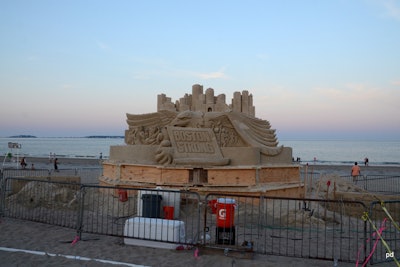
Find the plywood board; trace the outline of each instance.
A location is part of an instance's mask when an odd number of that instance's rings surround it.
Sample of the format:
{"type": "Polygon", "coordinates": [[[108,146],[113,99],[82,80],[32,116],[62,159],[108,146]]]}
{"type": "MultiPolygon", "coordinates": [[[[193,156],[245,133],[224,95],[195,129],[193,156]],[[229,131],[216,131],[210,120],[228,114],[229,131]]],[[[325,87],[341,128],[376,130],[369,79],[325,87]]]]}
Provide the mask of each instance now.
{"type": "Polygon", "coordinates": [[[224,186],[247,186],[247,185],[251,186],[256,184],[256,169],[208,169],[208,184],[213,186],[217,185],[224,186]]]}
{"type": "Polygon", "coordinates": [[[130,165],[122,165],[120,171],[120,180],[123,181],[131,181],[147,183],[159,183],[159,182],[161,175],[161,170],[157,168],[153,167],[144,166],[130,165]]]}
{"type": "Polygon", "coordinates": [[[160,184],[181,184],[183,185],[188,183],[189,179],[189,170],[185,169],[162,169],[161,176],[161,180],[160,184]]]}
{"type": "Polygon", "coordinates": [[[289,167],[275,167],[271,168],[264,168],[260,169],[259,174],[259,183],[278,182],[290,183],[297,182],[299,181],[300,175],[299,169],[297,167],[293,168],[289,167]]]}
{"type": "Polygon", "coordinates": [[[117,172],[117,168],[119,168],[119,166],[111,164],[103,164],[103,176],[113,178],[111,177],[116,177],[117,172]]]}

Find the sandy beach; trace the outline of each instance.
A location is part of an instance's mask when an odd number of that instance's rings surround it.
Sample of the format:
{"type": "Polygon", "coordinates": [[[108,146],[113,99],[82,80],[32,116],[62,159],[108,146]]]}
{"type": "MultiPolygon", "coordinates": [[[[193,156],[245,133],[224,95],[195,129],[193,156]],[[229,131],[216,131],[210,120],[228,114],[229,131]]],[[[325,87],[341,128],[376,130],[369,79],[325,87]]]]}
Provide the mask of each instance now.
{"type": "MultiPolygon", "coordinates": [[[[101,167],[101,160],[93,158],[68,158],[58,157],[58,164],[59,168],[65,168],[63,169],[74,168],[101,167]]],[[[53,162],[49,158],[39,157],[25,157],[27,165],[26,169],[30,169],[33,163],[35,169],[53,169],[53,162]]],[[[18,164],[14,158],[12,161],[4,161],[4,157],[5,156],[1,156],[0,159],[1,165],[4,162],[4,168],[20,168],[19,164],[18,164]]]]}
{"type": "MultiPolygon", "coordinates": [[[[123,238],[101,235],[83,234],[82,240],[72,244],[76,234],[76,230],[62,227],[2,217],[0,223],[0,266],[219,266],[312,266],[333,266],[333,261],[318,260],[255,254],[252,259],[245,259],[234,254],[224,255],[223,250],[212,250],[199,248],[198,254],[194,248],[181,250],[158,249],[136,246],[124,245],[123,238]]],[[[59,158],[59,168],[76,168],[97,167],[101,164],[98,159],[59,158]]],[[[352,166],[328,166],[316,165],[306,167],[311,171],[322,174],[329,174],[348,175],[352,166]]],[[[400,175],[400,168],[395,167],[361,166],[362,173],[368,175],[400,175]]],[[[33,162],[36,168],[52,169],[52,165],[48,158],[27,158],[28,165],[33,162]]],[[[339,262],[337,266],[355,266],[355,264],[339,262]]],[[[378,266],[395,266],[391,263],[381,264],[378,266]]]]}
{"type": "MultiPolygon", "coordinates": [[[[188,250],[177,250],[159,249],[124,245],[122,238],[100,235],[83,234],[82,240],[72,245],[76,232],[75,230],[55,226],[7,218],[2,218],[0,225],[2,236],[0,240],[0,266],[206,266],[210,267],[235,266],[311,266],[324,267],[333,266],[333,262],[320,260],[304,259],[257,254],[251,259],[237,258],[234,254],[225,256],[221,250],[212,251],[199,249],[197,257],[194,249],[188,250]]],[[[340,262],[338,266],[354,266],[354,264],[340,262]]]]}
{"type": "MultiPolygon", "coordinates": [[[[350,175],[352,165],[322,165],[316,164],[307,166],[308,172],[316,172],[320,174],[336,174],[341,176],[345,176],[350,175]]],[[[396,175],[400,175],[400,167],[392,166],[376,166],[372,165],[366,166],[360,165],[361,171],[361,175],[396,175]]],[[[302,172],[306,169],[306,165],[302,165],[302,172]]]]}
{"type": "MultiPolygon", "coordinates": [[[[325,165],[317,163],[315,164],[299,164],[303,173],[306,169],[309,172],[314,172],[318,174],[326,174],[349,175],[351,170],[352,165],[325,165]]],[[[63,169],[74,168],[84,168],[97,167],[101,166],[101,160],[94,158],[70,158],[58,157],[58,162],[59,168],[63,169]]],[[[360,165],[362,175],[400,175],[400,166],[374,166],[372,163],[368,166],[360,165]]],[[[29,169],[33,163],[36,169],[53,169],[53,164],[48,158],[38,157],[26,157],[27,167],[29,169]]],[[[6,162],[4,167],[11,167],[16,168],[18,163],[14,162],[6,162]]],[[[4,157],[0,155],[0,162],[3,163],[4,157]]]]}

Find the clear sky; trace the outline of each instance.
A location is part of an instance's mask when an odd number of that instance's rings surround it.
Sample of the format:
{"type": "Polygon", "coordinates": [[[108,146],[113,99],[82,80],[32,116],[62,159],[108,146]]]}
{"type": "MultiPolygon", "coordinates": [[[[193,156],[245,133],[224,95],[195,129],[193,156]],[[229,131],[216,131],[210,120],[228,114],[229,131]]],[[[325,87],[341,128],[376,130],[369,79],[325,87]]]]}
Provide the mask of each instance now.
{"type": "Polygon", "coordinates": [[[164,93],[174,101],[191,91],[191,86],[198,83],[207,88],[214,88],[216,95],[225,93],[229,105],[234,92],[246,90],[253,94],[257,117],[268,120],[277,131],[278,139],[321,139],[344,138],[371,139],[400,139],[400,0],[354,0],[310,1],[306,0],[186,1],[121,1],[79,0],[41,1],[1,0],[0,8],[0,136],[28,134],[44,137],[100,135],[123,135],[126,128],[125,113],[137,114],[156,112],[157,94],[164,93]]]}

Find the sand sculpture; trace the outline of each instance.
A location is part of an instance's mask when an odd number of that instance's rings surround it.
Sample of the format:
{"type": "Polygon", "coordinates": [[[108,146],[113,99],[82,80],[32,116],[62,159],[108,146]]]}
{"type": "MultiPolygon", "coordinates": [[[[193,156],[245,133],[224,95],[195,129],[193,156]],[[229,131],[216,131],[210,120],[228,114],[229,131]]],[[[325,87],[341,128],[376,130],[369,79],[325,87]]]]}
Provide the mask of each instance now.
{"type": "Polygon", "coordinates": [[[110,147],[110,158],[103,164],[104,174],[100,179],[103,184],[147,186],[200,187],[219,187],[223,192],[228,186],[236,192],[240,188],[256,188],[258,192],[268,183],[296,183],[297,188],[299,181],[299,166],[292,163],[292,148],[280,146],[275,132],[267,120],[256,118],[252,95],[247,91],[235,92],[231,104],[226,104],[226,98],[224,94],[214,96],[214,89],[208,88],[203,94],[203,86],[197,84],[192,86],[192,94],[187,94],[174,103],[164,94],[158,95],[157,112],[146,114],[127,114],[127,120],[128,128],[125,132],[125,141],[126,145],[110,147]]]}

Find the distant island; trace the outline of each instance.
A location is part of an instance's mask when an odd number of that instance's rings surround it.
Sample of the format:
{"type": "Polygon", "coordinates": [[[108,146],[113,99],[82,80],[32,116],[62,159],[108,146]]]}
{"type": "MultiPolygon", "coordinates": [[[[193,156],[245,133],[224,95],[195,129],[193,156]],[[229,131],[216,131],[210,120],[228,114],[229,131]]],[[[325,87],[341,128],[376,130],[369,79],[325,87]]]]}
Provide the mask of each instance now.
{"type": "Polygon", "coordinates": [[[87,136],[84,138],[124,138],[124,136],[101,136],[96,135],[92,136],[87,136]]]}
{"type": "Polygon", "coordinates": [[[38,138],[36,136],[30,135],[15,135],[13,136],[9,136],[9,138],[38,138]]]}
{"type": "MultiPolygon", "coordinates": [[[[126,138],[123,136],[118,136],[94,135],[90,135],[92,136],[74,137],[59,137],[62,138],[91,138],[108,139],[126,138]]],[[[7,138],[38,138],[37,136],[31,135],[15,135],[6,137],[7,138]]],[[[45,137],[48,138],[54,138],[52,137],[45,137]]],[[[58,137],[53,137],[56,138],[58,137]]]]}

